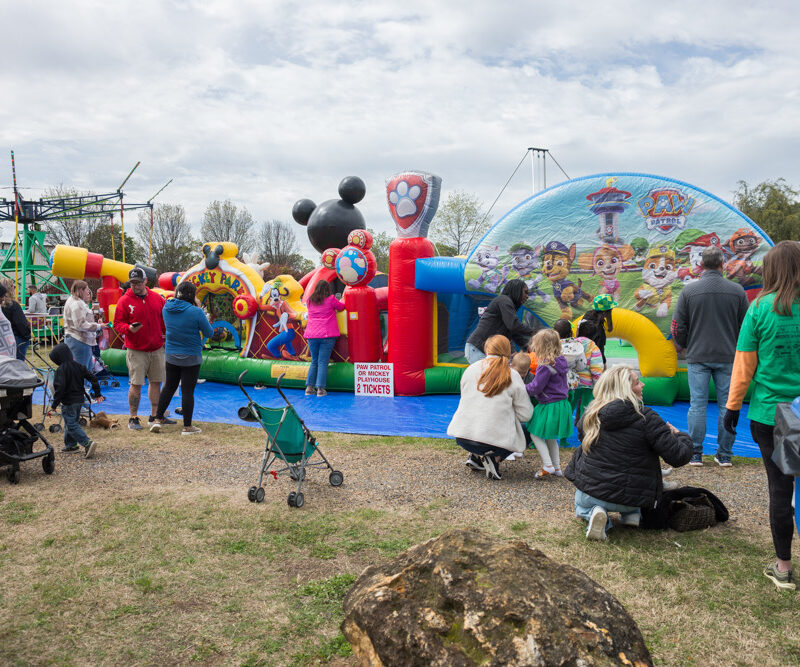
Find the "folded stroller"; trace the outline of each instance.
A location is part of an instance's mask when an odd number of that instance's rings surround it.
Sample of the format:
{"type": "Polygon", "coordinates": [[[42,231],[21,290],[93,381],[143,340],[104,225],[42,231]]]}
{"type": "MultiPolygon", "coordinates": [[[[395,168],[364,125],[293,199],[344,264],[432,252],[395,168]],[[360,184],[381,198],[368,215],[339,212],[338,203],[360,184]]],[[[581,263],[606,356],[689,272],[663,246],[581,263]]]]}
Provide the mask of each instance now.
{"type": "Polygon", "coordinates": [[[42,457],[43,471],[50,476],[55,470],[55,458],[52,446],[45,439],[28,421],[32,416],[32,397],[34,389],[42,385],[42,379],[23,361],[0,356],[0,466],[10,466],[6,473],[9,481],[14,485],[20,482],[20,462],[42,457]],[[33,445],[40,439],[44,444],[44,448],[34,452],[33,445]]]}
{"type": "Polygon", "coordinates": [[[265,475],[272,474],[276,480],[278,474],[287,473],[293,481],[297,482],[297,490],[289,493],[287,501],[290,507],[301,508],[304,504],[304,496],[301,490],[307,468],[326,466],[330,470],[329,483],[336,488],[343,483],[343,474],[333,468],[319,448],[316,439],[306,426],[280,388],[280,382],[284,374],[279,375],[275,387],[287,405],[281,408],[266,408],[253,401],[242,384],[247,370],[239,376],[238,383],[240,388],[249,401],[247,407],[241,408],[238,413],[240,418],[247,421],[259,421],[267,436],[265,448],[257,484],[248,489],[248,499],[252,502],[263,502],[265,493],[262,484],[265,475]],[[322,461],[309,462],[316,452],[322,461]]]}

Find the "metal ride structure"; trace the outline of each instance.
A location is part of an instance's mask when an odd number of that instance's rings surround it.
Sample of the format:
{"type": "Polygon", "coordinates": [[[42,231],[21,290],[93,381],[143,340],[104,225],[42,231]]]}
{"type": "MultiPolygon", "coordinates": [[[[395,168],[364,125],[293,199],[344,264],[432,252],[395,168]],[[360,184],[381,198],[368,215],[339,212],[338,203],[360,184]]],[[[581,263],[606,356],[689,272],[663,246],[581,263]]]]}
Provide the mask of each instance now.
{"type": "Polygon", "coordinates": [[[0,224],[13,221],[15,226],[14,240],[0,261],[0,276],[13,277],[18,299],[24,309],[26,305],[28,285],[42,286],[47,285],[54,287],[57,292],[69,293],[63,279],[52,276],[49,255],[44,245],[46,230],[42,229],[42,224],[88,218],[106,218],[111,226],[112,256],[115,260],[113,216],[119,212],[122,244],[121,250],[122,260],[125,263],[125,249],[124,218],[125,212],[140,209],[150,209],[150,249],[148,255],[149,264],[152,247],[153,211],[153,199],[171,183],[171,179],[144,203],[132,203],[124,200],[123,188],[141,162],[136,163],[116,191],[110,193],[52,197],[30,200],[24,199],[20,193],[17,184],[14,150],[11,150],[11,159],[13,186],[13,199],[0,198],[0,224]]]}

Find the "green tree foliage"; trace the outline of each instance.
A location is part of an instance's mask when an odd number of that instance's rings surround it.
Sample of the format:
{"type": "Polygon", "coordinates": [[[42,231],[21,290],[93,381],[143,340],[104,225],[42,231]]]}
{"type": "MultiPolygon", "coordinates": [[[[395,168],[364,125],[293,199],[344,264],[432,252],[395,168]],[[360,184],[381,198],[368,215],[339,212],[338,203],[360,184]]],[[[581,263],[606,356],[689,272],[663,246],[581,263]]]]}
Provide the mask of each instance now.
{"type": "Polygon", "coordinates": [[[454,255],[464,255],[470,252],[489,228],[491,223],[483,210],[483,204],[476,196],[460,191],[454,191],[448,195],[446,202],[439,209],[431,225],[431,240],[439,247],[446,246],[454,250],[454,255]]]}
{"type": "MultiPolygon", "coordinates": [[[[112,243],[112,226],[108,223],[104,223],[97,226],[85,236],[84,246],[91,252],[100,254],[107,258],[122,261],[122,237],[121,226],[116,222],[113,226],[113,247],[112,243]]],[[[141,263],[146,264],[146,250],[141,247],[132,236],[125,232],[125,262],[131,264],[141,263]]]]}
{"type": "Polygon", "coordinates": [[[765,181],[751,188],[745,181],[739,181],[738,188],[734,194],[734,205],[752,220],[776,243],[782,240],[800,240],[800,203],[798,191],[790,187],[783,178],[772,181],[765,181]]]}
{"type": "MultiPolygon", "coordinates": [[[[159,273],[171,271],[183,271],[197,262],[200,256],[200,242],[192,237],[190,225],[186,220],[185,210],[182,205],[158,204],[153,208],[152,247],[150,254],[150,264],[159,273]]],[[[151,223],[150,210],[139,210],[136,230],[139,241],[144,249],[145,261],[147,261],[151,235],[151,223]]]]}
{"type": "Polygon", "coordinates": [[[220,242],[229,241],[238,245],[240,259],[243,254],[252,250],[255,244],[253,231],[254,221],[248,210],[244,206],[240,209],[228,199],[223,202],[215,200],[209,204],[205,212],[201,229],[202,242],[220,242]]]}
{"type": "Polygon", "coordinates": [[[386,232],[376,232],[371,229],[367,229],[373,235],[373,244],[371,249],[376,259],[377,271],[388,274],[389,268],[389,247],[394,239],[392,235],[386,232]]]}

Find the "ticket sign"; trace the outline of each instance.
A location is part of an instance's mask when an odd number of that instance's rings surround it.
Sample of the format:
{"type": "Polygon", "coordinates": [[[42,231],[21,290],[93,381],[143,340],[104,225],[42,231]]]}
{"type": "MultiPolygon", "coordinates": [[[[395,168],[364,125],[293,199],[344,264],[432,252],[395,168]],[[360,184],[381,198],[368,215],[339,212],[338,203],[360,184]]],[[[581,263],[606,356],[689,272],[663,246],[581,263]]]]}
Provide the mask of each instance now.
{"type": "Polygon", "coordinates": [[[354,363],[355,381],[355,395],[368,396],[394,397],[393,372],[393,364],[389,363],[354,363]]]}

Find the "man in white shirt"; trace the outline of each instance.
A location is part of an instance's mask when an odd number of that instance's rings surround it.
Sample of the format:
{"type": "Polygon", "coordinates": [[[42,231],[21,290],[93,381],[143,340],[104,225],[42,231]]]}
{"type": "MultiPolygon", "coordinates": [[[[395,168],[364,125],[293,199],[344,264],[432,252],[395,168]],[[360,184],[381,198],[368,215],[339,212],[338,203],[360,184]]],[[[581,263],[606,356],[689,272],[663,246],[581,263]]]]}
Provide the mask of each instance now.
{"type": "Polygon", "coordinates": [[[45,314],[48,312],[46,300],[46,296],[39,291],[35,285],[31,284],[29,287],[29,296],[26,305],[28,314],[45,314]]]}

